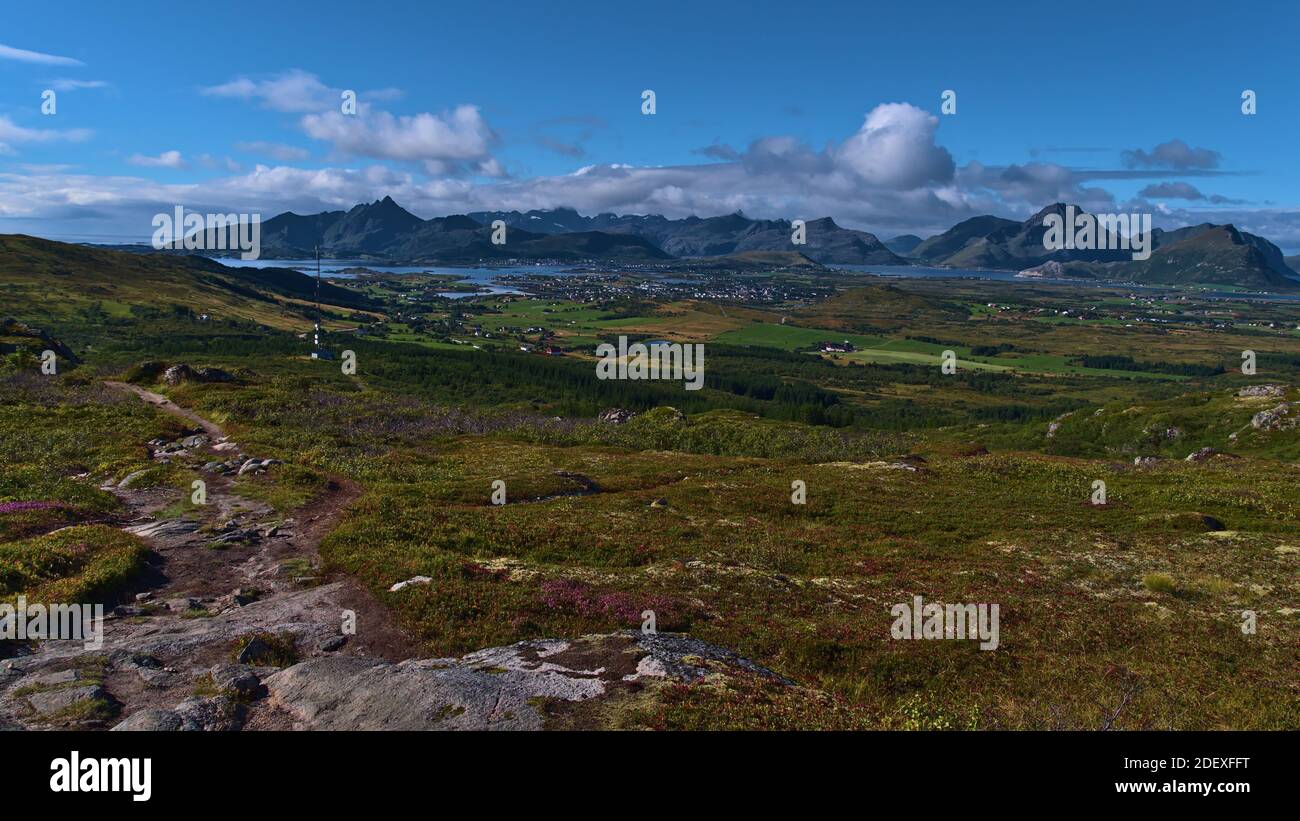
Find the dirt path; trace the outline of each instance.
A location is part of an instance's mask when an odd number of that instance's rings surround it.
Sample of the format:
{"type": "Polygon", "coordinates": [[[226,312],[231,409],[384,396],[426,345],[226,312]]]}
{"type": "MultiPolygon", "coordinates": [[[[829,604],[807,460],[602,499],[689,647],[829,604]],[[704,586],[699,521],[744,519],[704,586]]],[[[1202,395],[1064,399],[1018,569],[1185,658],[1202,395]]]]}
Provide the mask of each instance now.
{"type": "Polygon", "coordinates": [[[156,406],[161,410],[184,419],[200,427],[206,435],[215,439],[224,439],[224,433],[218,425],[185,408],[180,407],[166,397],[133,384],[114,381],[104,381],[106,385],[112,388],[133,393],[146,402],[156,406]]]}
{"type": "Polygon", "coordinates": [[[358,656],[396,661],[418,655],[418,648],[392,623],[384,606],[351,579],[323,577],[317,547],[362,489],[347,480],[334,478],[320,497],[287,515],[239,492],[240,483],[273,481],[276,466],[246,454],[214,423],[160,395],[129,384],[109,382],[110,387],[129,392],[196,427],[174,443],[150,443],[153,460],[191,467],[207,486],[205,505],[183,505],[186,494],[176,488],[135,489],[105,486],[122,500],[131,521],[122,528],[144,539],[152,549],[148,570],[131,597],[105,617],[103,648],[88,649],[76,641],[43,641],[31,653],[0,662],[0,728],[7,723],[38,729],[65,727],[106,730],[126,718],[157,730],[177,721],[189,729],[254,729],[287,727],[286,720],[260,698],[260,679],[274,671],[270,655],[253,653],[236,665],[236,649],[252,635],[288,638],[298,660],[322,656],[358,656]]]}

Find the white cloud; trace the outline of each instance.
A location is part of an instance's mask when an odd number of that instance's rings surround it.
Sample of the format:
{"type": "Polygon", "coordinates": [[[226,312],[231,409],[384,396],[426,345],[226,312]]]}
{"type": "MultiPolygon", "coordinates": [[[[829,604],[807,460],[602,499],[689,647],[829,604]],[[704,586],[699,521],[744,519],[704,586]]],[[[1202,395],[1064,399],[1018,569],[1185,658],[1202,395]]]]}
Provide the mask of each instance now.
{"type": "Polygon", "coordinates": [[[281,112],[298,113],[320,110],[338,105],[339,93],[323,84],[315,74],[295,69],[267,79],[257,80],[241,77],[224,84],[202,89],[205,95],[249,100],[258,99],[264,107],[281,112]]]}
{"type": "Polygon", "coordinates": [[[906,102],[877,105],[866,117],[862,127],[837,150],[836,159],[855,171],[866,183],[900,189],[916,188],[926,184],[948,182],[954,174],[954,162],[948,151],[935,144],[934,140],[939,122],[936,117],[906,102]]]}
{"type": "MultiPolygon", "coordinates": [[[[1044,162],[995,166],[973,162],[954,169],[950,154],[938,144],[936,118],[910,106],[895,104],[874,108],[845,140],[817,149],[789,136],[768,136],[699,164],[649,167],[613,163],[585,165],[572,173],[519,179],[499,177],[485,183],[470,173],[500,174],[490,153],[495,135],[477,109],[466,105],[447,114],[404,117],[372,111],[353,117],[321,113],[300,118],[306,132],[332,146],[335,157],[364,157],[377,161],[367,165],[305,169],[286,164],[260,164],[242,173],[227,161],[228,176],[185,185],[163,185],[151,180],[70,174],[50,168],[48,173],[0,174],[0,215],[63,224],[76,217],[83,226],[99,220],[106,229],[147,238],[150,215],[178,204],[207,211],[256,211],[268,216],[289,210],[302,213],[344,209],[389,195],[422,218],[478,210],[573,207],[582,212],[662,213],[670,217],[709,216],[742,210],[751,217],[811,219],[831,215],[841,224],[889,236],[899,233],[935,234],[968,217],[989,213],[1024,219],[1052,201],[1074,202],[1096,212],[1119,209],[1113,195],[1092,181],[1126,173],[1093,169],[1084,171],[1044,162]]],[[[1230,222],[1288,247],[1300,247],[1300,213],[1281,209],[1157,210],[1162,228],[1203,221],[1230,222]]],[[[277,143],[249,142],[236,147],[272,156],[277,143]]]]}
{"type": "MultiPolygon", "coordinates": [[[[260,80],[242,76],[223,84],[199,89],[205,95],[259,102],[265,109],[296,114],[340,109],[343,89],[325,85],[316,74],[298,69],[292,69],[260,80]]],[[[403,92],[395,87],[360,92],[358,96],[364,100],[392,100],[401,97],[403,92]]]]}
{"type": "Polygon", "coordinates": [[[47,65],[74,66],[81,66],[85,64],[80,61],[72,58],[15,48],[0,44],[0,59],[8,59],[23,62],[47,65]]]}
{"type": "Polygon", "coordinates": [[[499,177],[503,171],[489,153],[495,136],[476,106],[464,105],[439,115],[424,113],[411,116],[396,116],[384,111],[361,112],[354,116],[333,112],[305,115],[300,123],[309,137],[331,143],[337,153],[345,157],[362,157],[421,163],[429,174],[438,175],[470,172],[499,177]]]}
{"type": "Polygon", "coordinates": [[[1180,139],[1174,139],[1155,146],[1150,152],[1140,149],[1122,151],[1122,158],[1127,168],[1207,169],[1213,169],[1218,167],[1221,157],[1218,152],[1209,149],[1192,147],[1180,139]]]}
{"type": "Polygon", "coordinates": [[[128,158],[128,162],[136,166],[156,168],[182,169],[188,167],[184,161],[181,152],[175,150],[163,151],[157,157],[138,154],[134,154],[128,158]]]}
{"type": "Polygon", "coordinates": [[[93,131],[89,129],[69,129],[65,130],[49,129],[33,129],[16,125],[7,115],[0,115],[0,153],[13,153],[12,145],[28,143],[75,142],[85,141],[93,135],[93,131]]]}
{"type": "Polygon", "coordinates": [[[58,91],[63,92],[88,89],[100,89],[111,88],[111,84],[103,80],[80,80],[68,78],[57,78],[47,81],[46,85],[58,91]]]}
{"type": "MultiPolygon", "coordinates": [[[[368,101],[393,100],[403,96],[401,89],[387,88],[360,92],[356,113],[344,115],[341,110],[343,90],[326,85],[317,75],[297,68],[261,80],[242,76],[226,83],[201,89],[205,95],[253,101],[270,110],[303,115],[298,124],[309,137],[332,144],[335,156],[344,159],[356,157],[418,163],[429,175],[452,175],[473,174],[494,177],[505,176],[503,166],[489,154],[496,137],[475,105],[463,105],[441,115],[426,112],[401,116],[373,108],[368,101]]],[[[303,149],[255,140],[239,148],[286,162],[306,159],[303,149]]]]}

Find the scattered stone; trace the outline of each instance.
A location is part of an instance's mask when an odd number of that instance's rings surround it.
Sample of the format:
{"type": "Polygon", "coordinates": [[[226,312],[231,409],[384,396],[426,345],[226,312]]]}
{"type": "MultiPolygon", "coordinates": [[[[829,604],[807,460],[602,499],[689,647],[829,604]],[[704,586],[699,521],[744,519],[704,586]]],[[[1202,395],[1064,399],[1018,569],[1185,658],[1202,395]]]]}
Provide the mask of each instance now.
{"type": "Polygon", "coordinates": [[[162,378],[165,383],[173,386],[189,381],[210,383],[215,382],[228,382],[233,381],[233,376],[227,372],[217,368],[207,367],[196,369],[187,364],[181,363],[167,368],[163,373],[162,378]]]}
{"type": "Polygon", "coordinates": [[[157,709],[145,709],[135,713],[113,727],[111,731],[173,732],[182,730],[183,721],[180,715],[173,710],[157,709]]]}
{"type": "Polygon", "coordinates": [[[107,694],[103,687],[97,684],[91,684],[83,686],[52,689],[30,693],[26,697],[28,703],[36,712],[47,716],[85,702],[106,698],[107,694]]]}
{"type": "Polygon", "coordinates": [[[168,610],[174,613],[185,613],[189,611],[202,609],[202,604],[199,599],[188,597],[169,599],[165,603],[168,610]]]}
{"type": "Polygon", "coordinates": [[[911,472],[918,472],[924,470],[924,462],[917,464],[911,461],[874,461],[866,463],[864,467],[891,470],[901,470],[911,472]]]}
{"type": "Polygon", "coordinates": [[[1284,403],[1272,408],[1255,414],[1251,420],[1251,426],[1256,429],[1270,431],[1291,429],[1300,424],[1300,415],[1294,415],[1292,411],[1297,403],[1284,403]]]}
{"type": "Polygon", "coordinates": [[[598,418],[600,422],[612,424],[623,424],[629,421],[636,415],[634,412],[621,408],[610,408],[601,412],[598,418]]]}
{"type": "Polygon", "coordinates": [[[1133,465],[1137,467],[1152,467],[1164,461],[1163,457],[1153,456],[1139,456],[1134,459],[1133,465]]]}
{"type": "Polygon", "coordinates": [[[324,639],[319,645],[319,649],[323,652],[334,652],[342,648],[347,643],[347,636],[339,635],[324,639]]]}
{"type": "Polygon", "coordinates": [[[265,641],[258,637],[253,637],[240,652],[237,658],[239,664],[247,665],[256,663],[260,661],[267,660],[273,655],[274,651],[265,641]]]}
{"type": "Polygon", "coordinates": [[[1192,462],[1205,462],[1219,453],[1213,447],[1204,447],[1186,456],[1185,461],[1192,462]]]}
{"type": "Polygon", "coordinates": [[[162,378],[166,384],[174,386],[194,379],[196,375],[193,369],[188,365],[182,363],[168,367],[164,372],[162,378]]]}
{"type": "Polygon", "coordinates": [[[264,692],[260,679],[250,668],[242,664],[223,664],[212,667],[209,674],[215,687],[220,691],[232,693],[242,697],[254,697],[264,692]]]}
{"type": "Polygon", "coordinates": [[[1201,518],[1207,532],[1221,532],[1226,530],[1225,525],[1214,517],[1206,515],[1201,518]]]}
{"type": "Polygon", "coordinates": [[[146,476],[152,469],[150,468],[140,469],[129,474],[120,481],[117,485],[117,489],[124,490],[133,487],[138,481],[146,476]]]}
{"type": "Polygon", "coordinates": [[[75,669],[70,669],[36,676],[24,680],[19,686],[24,687],[51,688],[81,680],[81,673],[75,669]]]}
{"type": "Polygon", "coordinates": [[[164,538],[192,533],[198,530],[199,526],[198,522],[182,519],[166,519],[125,528],[124,531],[145,538],[164,538]]]}
{"type": "Polygon", "coordinates": [[[231,374],[223,370],[213,367],[198,368],[195,375],[200,382],[231,382],[234,378],[231,374]]]}
{"type": "Polygon", "coordinates": [[[236,542],[256,542],[259,538],[257,528],[247,528],[234,530],[222,534],[212,540],[212,544],[224,544],[236,542]]]}
{"type": "Polygon", "coordinates": [[[135,595],[135,601],[140,602],[144,602],[149,600],[153,598],[153,593],[150,591],[145,591],[135,595]]]}
{"type": "Polygon", "coordinates": [[[421,585],[431,583],[433,579],[427,576],[416,576],[409,579],[395,583],[389,588],[389,592],[399,592],[409,586],[416,585],[421,585]]]}
{"type": "Polygon", "coordinates": [[[1237,392],[1237,396],[1242,397],[1280,397],[1286,394],[1286,385],[1276,384],[1267,384],[1265,385],[1254,385],[1243,388],[1237,392]]]}
{"type": "Polygon", "coordinates": [[[242,724],[245,713],[244,709],[233,700],[224,696],[208,698],[189,698],[177,706],[176,711],[182,720],[181,731],[226,732],[239,729],[242,724]]]}
{"type": "Polygon", "coordinates": [[[650,502],[649,506],[653,508],[663,508],[669,506],[668,499],[660,497],[662,498],[657,498],[650,502]]]}

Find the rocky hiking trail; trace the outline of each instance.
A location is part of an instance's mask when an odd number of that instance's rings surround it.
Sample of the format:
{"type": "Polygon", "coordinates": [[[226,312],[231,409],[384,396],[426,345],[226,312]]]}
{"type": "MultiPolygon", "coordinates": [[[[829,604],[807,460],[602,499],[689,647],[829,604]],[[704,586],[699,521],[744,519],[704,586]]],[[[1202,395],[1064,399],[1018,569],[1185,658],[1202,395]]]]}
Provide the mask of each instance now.
{"type": "Polygon", "coordinates": [[[714,674],[750,674],[782,687],[790,683],[729,651],[681,635],[643,635],[632,631],[567,640],[539,640],[477,651],[460,658],[420,659],[419,646],[393,624],[384,605],[350,578],[321,578],[317,547],[362,489],[344,479],[332,479],[323,494],[288,517],[236,491],[237,476],[276,470],[276,462],[249,456],[215,424],[159,395],[128,383],[107,382],[195,426],[175,442],[150,441],[151,458],[160,463],[180,463],[200,471],[206,484],[206,502],[174,515],[165,515],[185,494],[175,487],[133,488],[138,472],[103,488],[119,496],[127,512],[118,524],[151,547],[148,569],[128,603],[106,608],[102,648],[88,649],[79,641],[47,641],[0,663],[0,729],[229,730],[298,729],[541,729],[545,704],[575,703],[638,692],[646,685],[697,681],[714,674]],[[344,635],[345,612],[355,613],[355,633],[344,635]]]}

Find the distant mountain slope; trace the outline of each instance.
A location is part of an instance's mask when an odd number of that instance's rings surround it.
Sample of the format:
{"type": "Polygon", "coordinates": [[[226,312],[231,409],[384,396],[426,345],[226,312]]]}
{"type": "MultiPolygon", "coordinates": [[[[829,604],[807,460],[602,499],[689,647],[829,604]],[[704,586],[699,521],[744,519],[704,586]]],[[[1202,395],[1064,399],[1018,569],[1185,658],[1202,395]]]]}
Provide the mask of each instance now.
{"type": "MultiPolygon", "coordinates": [[[[133,253],[58,242],[22,235],[0,235],[0,313],[16,316],[55,316],[89,310],[122,314],[140,310],[181,310],[223,318],[238,317],[281,327],[301,327],[306,304],[314,299],[316,284],[314,278],[294,270],[275,268],[230,268],[206,258],[176,254],[133,253]]],[[[364,294],[322,282],[321,299],[325,305],[361,311],[375,306],[364,294]]]]}
{"type": "MultiPolygon", "coordinates": [[[[288,212],[261,223],[261,243],[263,251],[272,250],[280,252],[277,256],[299,258],[313,257],[316,245],[322,242],[327,230],[348,212],[336,211],[309,215],[300,215],[288,212]]],[[[214,244],[209,244],[205,247],[219,247],[214,244]]]]}
{"type": "Polygon", "coordinates": [[[931,263],[941,263],[946,259],[972,243],[983,240],[999,231],[1019,227],[1019,222],[990,215],[971,218],[958,223],[943,233],[930,237],[913,248],[912,257],[931,263]]]}
{"type": "MultiPolygon", "coordinates": [[[[960,248],[941,260],[942,264],[955,267],[998,269],[1019,269],[1038,265],[1049,260],[1061,262],[1074,261],[1100,262],[1119,261],[1131,258],[1131,251],[1121,250],[1065,249],[1048,250],[1043,243],[1047,230],[1043,222],[1050,213],[1065,217],[1067,206],[1063,203],[1056,203],[1046,207],[1022,223],[1001,224],[981,237],[973,237],[960,248]]],[[[1075,212],[1082,213],[1077,207],[1075,212]]]]}
{"type": "MultiPolygon", "coordinates": [[[[1205,224],[1152,232],[1152,259],[1132,260],[1132,250],[1102,245],[1101,249],[1047,249],[1043,244],[1048,214],[1087,213],[1079,207],[1055,202],[1023,222],[989,215],[966,219],[944,232],[923,240],[907,234],[890,240],[897,252],[868,232],[842,228],[830,216],[805,222],[806,244],[794,246],[790,220],[754,220],[738,212],[718,217],[670,219],[660,215],[579,214],[575,209],[481,212],[422,220],[386,197],[348,210],[309,215],[283,213],[262,224],[262,256],[269,259],[310,257],[318,245],[327,257],[419,264],[497,262],[525,260],[652,262],[676,258],[691,259],[730,256],[736,263],[752,253],[798,253],[821,265],[904,265],[917,263],[953,267],[1050,273],[1167,284],[1194,283],[1289,289],[1298,287],[1295,273],[1276,245],[1231,226],[1205,224]],[[500,219],[507,227],[505,244],[493,244],[491,225],[500,219]]],[[[221,247],[213,236],[208,247],[221,247]]]]}
{"type": "Polygon", "coordinates": [[[914,251],[923,241],[921,237],[911,234],[903,234],[894,237],[883,242],[886,247],[893,252],[903,257],[907,257],[912,255],[914,251]]]}
{"type": "MultiPolygon", "coordinates": [[[[1168,231],[1156,228],[1152,232],[1152,254],[1148,260],[1133,260],[1131,250],[1045,249],[1043,219],[1049,214],[1065,214],[1067,205],[1056,202],[1021,223],[987,215],[967,220],[917,246],[913,256],[932,264],[955,267],[1034,271],[1044,274],[1093,277],[1160,284],[1214,284],[1267,289],[1293,289],[1300,285],[1278,248],[1267,240],[1226,225],[1201,224],[1168,231]]],[[[1076,206],[1075,213],[1087,213],[1076,206]]]]}
{"type": "Polygon", "coordinates": [[[404,209],[388,196],[379,201],[355,206],[332,223],[324,232],[322,244],[333,249],[335,254],[354,256],[382,253],[393,244],[423,225],[424,221],[404,209]]]}
{"type": "Polygon", "coordinates": [[[1207,225],[1176,232],[1166,232],[1157,238],[1157,247],[1148,260],[1123,262],[1099,267],[1107,277],[1121,276],[1132,281],[1157,284],[1215,284],[1267,290],[1288,290],[1300,288],[1300,281],[1286,264],[1279,250],[1266,240],[1240,231],[1231,225],[1207,225]]]}
{"type": "Polygon", "coordinates": [[[516,219],[507,222],[506,244],[492,244],[490,222],[459,215],[423,220],[402,208],[388,196],[372,203],[358,205],[346,212],[340,211],[304,216],[286,212],[262,223],[262,257],[267,258],[302,258],[312,256],[318,243],[323,254],[332,258],[379,259],[387,261],[418,263],[470,263],[484,260],[501,261],[510,259],[578,261],[584,259],[616,259],[634,261],[668,259],[669,255],[641,237],[598,234],[588,230],[560,231],[555,225],[534,226],[550,230],[527,230],[530,220],[516,219]]]}
{"type": "MultiPolygon", "coordinates": [[[[595,230],[602,226],[595,225],[599,218],[585,217],[572,208],[558,208],[549,210],[534,210],[526,212],[512,211],[482,212],[472,212],[465,215],[483,225],[489,225],[494,221],[500,219],[510,228],[519,228],[533,233],[552,234],[595,230]]],[[[613,214],[603,214],[599,217],[614,218],[613,214]]]]}
{"type": "MultiPolygon", "coordinates": [[[[304,258],[313,256],[318,245],[323,253],[335,258],[361,258],[385,254],[390,246],[421,227],[424,221],[402,208],[388,196],[373,203],[357,205],[347,211],[336,211],[304,216],[288,212],[264,221],[261,226],[262,257],[267,258],[304,258]]],[[[209,235],[207,247],[221,247],[209,235]]]]}
{"type": "Polygon", "coordinates": [[[1258,237],[1237,230],[1234,226],[1204,224],[1174,231],[1153,231],[1156,248],[1149,259],[1106,263],[1049,261],[1020,273],[1027,276],[1095,278],[1167,285],[1224,285],[1259,290],[1299,290],[1300,281],[1274,246],[1258,237]]]}
{"type": "Polygon", "coordinates": [[[417,262],[474,262],[480,260],[526,259],[531,260],[550,259],[572,261],[587,259],[610,259],[648,261],[669,259],[669,255],[642,237],[588,231],[559,234],[535,233],[507,226],[505,244],[492,244],[492,228],[466,216],[457,215],[425,221],[420,227],[389,245],[386,251],[395,258],[417,262]]]}
{"type": "Polygon", "coordinates": [[[872,234],[840,227],[829,217],[806,221],[806,245],[796,246],[791,243],[793,225],[788,220],[753,220],[739,213],[709,218],[691,217],[674,220],[656,215],[617,215],[605,213],[586,218],[570,208],[545,211],[478,212],[470,216],[487,225],[498,218],[510,226],[556,234],[594,231],[643,237],[674,257],[706,257],[758,251],[797,251],[822,264],[877,264],[906,265],[906,261],[890,250],[872,234]]]}

